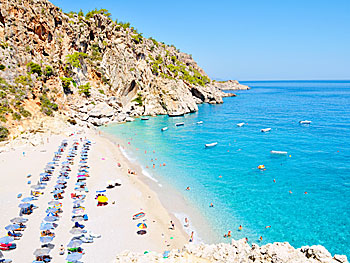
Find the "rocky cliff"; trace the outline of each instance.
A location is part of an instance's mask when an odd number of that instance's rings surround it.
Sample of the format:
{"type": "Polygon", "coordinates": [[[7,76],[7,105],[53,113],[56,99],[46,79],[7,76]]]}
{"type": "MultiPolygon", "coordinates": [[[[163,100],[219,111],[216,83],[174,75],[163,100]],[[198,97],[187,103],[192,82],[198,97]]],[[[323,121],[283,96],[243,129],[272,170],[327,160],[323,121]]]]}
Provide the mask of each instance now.
{"type": "Polygon", "coordinates": [[[259,263],[348,263],[347,257],[343,255],[336,255],[332,256],[323,246],[307,246],[296,249],[292,247],[289,243],[276,243],[264,245],[260,247],[255,243],[251,246],[246,243],[245,239],[233,240],[231,244],[216,244],[210,245],[200,244],[202,245],[188,244],[181,250],[172,250],[165,254],[150,253],[144,254],[140,254],[129,252],[125,252],[117,256],[116,262],[121,263],[126,263],[133,262],[137,263],[150,262],[174,262],[179,263],[184,262],[208,263],[211,262],[226,263],[230,262],[259,263]],[[165,255],[166,261],[164,260],[165,255]]]}
{"type": "MultiPolygon", "coordinates": [[[[81,125],[102,125],[110,121],[123,121],[128,116],[167,114],[175,112],[188,113],[198,111],[198,103],[222,103],[222,96],[234,96],[234,94],[223,93],[197,64],[190,55],[181,52],[173,46],[169,46],[150,38],[146,38],[128,23],[123,23],[112,20],[107,10],[94,10],[86,14],[72,12],[65,14],[57,7],[45,0],[1,0],[0,8],[0,125],[9,128],[12,135],[17,134],[19,126],[26,130],[23,120],[39,119],[46,115],[51,116],[64,115],[69,123],[81,125]]],[[[7,136],[7,130],[3,127],[0,131],[0,140],[7,136]]]]}

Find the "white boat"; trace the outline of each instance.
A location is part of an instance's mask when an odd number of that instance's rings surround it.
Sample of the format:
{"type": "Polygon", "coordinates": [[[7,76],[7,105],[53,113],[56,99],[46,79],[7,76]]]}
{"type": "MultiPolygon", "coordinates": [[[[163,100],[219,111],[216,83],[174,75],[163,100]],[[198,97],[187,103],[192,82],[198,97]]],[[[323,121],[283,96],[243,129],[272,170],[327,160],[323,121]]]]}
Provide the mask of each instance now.
{"type": "Polygon", "coordinates": [[[272,129],[270,128],[264,128],[266,129],[261,129],[261,132],[268,132],[272,129]]]}
{"type": "Polygon", "coordinates": [[[218,143],[216,142],[213,143],[205,144],[205,147],[208,148],[216,146],[218,143]]]}
{"type": "Polygon", "coordinates": [[[242,122],[243,123],[238,123],[237,126],[239,127],[241,127],[246,124],[242,122]]]}
{"type": "Polygon", "coordinates": [[[162,131],[166,131],[168,128],[169,127],[164,127],[160,130],[162,131]]]}
{"type": "Polygon", "coordinates": [[[135,120],[133,118],[129,117],[128,117],[124,120],[127,122],[133,122],[135,120]]]}
{"type": "Polygon", "coordinates": [[[273,154],[287,155],[287,152],[285,151],[277,151],[271,150],[270,153],[273,154]]]}
{"type": "Polygon", "coordinates": [[[141,117],[141,120],[149,120],[149,117],[141,117]]]}
{"type": "Polygon", "coordinates": [[[186,113],[182,112],[171,112],[173,113],[168,113],[169,118],[170,117],[175,117],[182,116],[186,113]]]}
{"type": "Polygon", "coordinates": [[[203,124],[203,121],[198,121],[197,124],[203,124]]]}
{"type": "Polygon", "coordinates": [[[300,124],[311,124],[311,121],[307,120],[302,120],[304,121],[299,121],[300,124]]]}
{"type": "Polygon", "coordinates": [[[175,126],[183,126],[184,124],[184,122],[178,122],[180,123],[176,123],[175,126]]]}

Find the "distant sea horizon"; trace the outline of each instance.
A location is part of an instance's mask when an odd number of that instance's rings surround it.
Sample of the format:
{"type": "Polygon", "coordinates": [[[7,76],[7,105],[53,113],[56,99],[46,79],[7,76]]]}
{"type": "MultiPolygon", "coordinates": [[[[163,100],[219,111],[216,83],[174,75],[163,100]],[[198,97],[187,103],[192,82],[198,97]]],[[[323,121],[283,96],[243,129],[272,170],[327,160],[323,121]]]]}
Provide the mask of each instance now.
{"type": "Polygon", "coordinates": [[[323,245],[333,254],[344,254],[350,256],[350,129],[350,80],[293,80],[265,81],[241,81],[241,83],[253,87],[248,91],[234,91],[239,96],[224,99],[224,104],[219,105],[199,104],[199,111],[179,118],[170,118],[166,116],[158,116],[145,121],[138,119],[131,123],[110,125],[101,129],[123,140],[128,154],[137,160],[160,185],[169,184],[175,187],[189,203],[196,207],[209,222],[209,226],[195,226],[200,236],[208,227],[215,233],[214,242],[229,242],[222,236],[230,230],[234,239],[248,238],[249,242],[261,245],[274,242],[288,242],[295,247],[307,245],[323,245]],[[218,145],[207,150],[203,145],[217,141],[218,145]],[[282,155],[270,154],[271,150],[288,152],[282,155]],[[303,120],[310,120],[312,124],[306,125],[299,124],[303,120]],[[184,122],[185,126],[175,127],[176,122],[184,122]],[[272,128],[269,133],[260,132],[265,128],[272,128]],[[153,164],[158,167],[166,162],[166,167],[152,168],[153,164]],[[168,131],[160,132],[162,127],[168,127],[168,131]],[[258,169],[258,165],[264,165],[266,169],[258,169]],[[237,127],[237,123],[244,123],[243,127],[237,127]],[[191,191],[185,191],[186,187],[190,187],[191,191]],[[156,155],[149,155],[153,150],[156,155]],[[196,123],[203,120],[203,124],[196,123]],[[238,229],[242,224],[242,230],[238,229]]]}

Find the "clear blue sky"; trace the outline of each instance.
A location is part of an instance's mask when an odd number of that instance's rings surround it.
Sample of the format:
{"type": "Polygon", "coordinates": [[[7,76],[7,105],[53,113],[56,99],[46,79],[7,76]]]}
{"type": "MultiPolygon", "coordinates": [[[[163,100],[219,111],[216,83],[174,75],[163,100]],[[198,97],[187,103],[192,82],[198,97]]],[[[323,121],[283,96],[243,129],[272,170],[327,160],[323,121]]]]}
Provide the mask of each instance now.
{"type": "Polygon", "coordinates": [[[64,12],[81,10],[85,12],[95,8],[107,8],[112,14],[113,20],[117,19],[124,22],[129,22],[147,37],[151,36],[159,41],[174,45],[182,51],[191,54],[201,67],[207,72],[210,77],[218,79],[264,80],[333,79],[350,79],[350,0],[225,0],[210,1],[206,0],[179,0],[175,1],[159,0],[136,0],[132,1],[120,0],[52,0],[54,4],[62,8],[64,12]]]}

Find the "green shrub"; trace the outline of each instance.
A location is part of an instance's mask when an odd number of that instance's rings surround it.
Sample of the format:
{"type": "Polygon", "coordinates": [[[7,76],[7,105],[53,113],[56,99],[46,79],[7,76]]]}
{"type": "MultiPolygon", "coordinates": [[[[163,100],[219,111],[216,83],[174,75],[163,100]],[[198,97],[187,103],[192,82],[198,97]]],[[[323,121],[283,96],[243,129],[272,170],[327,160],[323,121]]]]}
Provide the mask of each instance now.
{"type": "Polygon", "coordinates": [[[108,13],[110,12],[106,9],[101,9],[99,10],[95,9],[91,11],[90,11],[85,15],[86,19],[90,19],[91,18],[96,14],[101,14],[109,18],[111,17],[111,13],[108,13]]]}
{"type": "Polygon", "coordinates": [[[151,37],[149,39],[151,40],[156,47],[160,46],[159,45],[158,41],[157,41],[151,37]]]}
{"type": "Polygon", "coordinates": [[[6,140],[9,134],[9,132],[7,128],[0,125],[0,141],[2,141],[6,140]]]}
{"type": "Polygon", "coordinates": [[[80,60],[88,56],[86,55],[88,54],[81,52],[76,52],[71,55],[67,55],[66,57],[67,61],[72,67],[81,68],[81,65],[80,60]]]}
{"type": "Polygon", "coordinates": [[[41,105],[41,110],[44,114],[48,116],[52,116],[53,115],[53,111],[57,111],[58,109],[58,107],[56,103],[52,102],[51,101],[47,96],[48,95],[44,94],[40,97],[41,105]]]}
{"type": "Polygon", "coordinates": [[[136,98],[133,100],[131,101],[138,103],[139,106],[143,106],[143,101],[141,93],[138,93],[136,98]]]}
{"type": "Polygon", "coordinates": [[[98,90],[101,94],[105,94],[104,90],[100,89],[98,90]]]}
{"type": "Polygon", "coordinates": [[[135,71],[135,68],[133,67],[128,70],[130,71],[135,71]]]}
{"type": "Polygon", "coordinates": [[[133,35],[131,36],[133,40],[136,44],[142,43],[143,42],[143,38],[141,33],[139,34],[133,35]]]}
{"type": "Polygon", "coordinates": [[[15,83],[18,84],[22,84],[24,86],[30,86],[32,83],[32,81],[30,77],[28,76],[24,76],[22,75],[15,78],[15,83]]]}
{"type": "Polygon", "coordinates": [[[2,64],[0,64],[0,70],[2,70],[2,72],[5,68],[6,67],[2,64]]]}
{"type": "Polygon", "coordinates": [[[98,44],[93,44],[92,46],[91,44],[92,54],[90,58],[93,60],[102,60],[102,58],[100,50],[98,44]]]}
{"type": "Polygon", "coordinates": [[[48,77],[52,76],[53,74],[53,70],[51,66],[46,66],[43,72],[44,75],[48,77]]]}
{"type": "Polygon", "coordinates": [[[91,87],[89,82],[84,85],[80,85],[79,88],[79,94],[83,94],[87,97],[89,97],[91,95],[90,91],[91,87]]]}
{"type": "Polygon", "coordinates": [[[12,114],[13,121],[14,120],[20,120],[21,119],[21,115],[19,113],[15,112],[12,114]]]}
{"type": "Polygon", "coordinates": [[[27,69],[28,68],[30,74],[36,73],[40,76],[42,75],[42,71],[40,65],[37,64],[33,62],[29,62],[27,65],[27,69]]]}
{"type": "Polygon", "coordinates": [[[23,108],[25,107],[20,107],[19,110],[20,114],[24,117],[26,118],[32,116],[32,114],[28,111],[23,108]]]}
{"type": "Polygon", "coordinates": [[[4,117],[6,116],[0,115],[0,121],[6,123],[7,121],[8,120],[4,117]]]}

